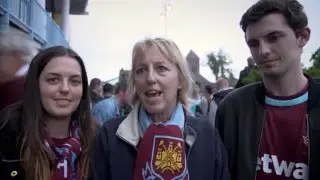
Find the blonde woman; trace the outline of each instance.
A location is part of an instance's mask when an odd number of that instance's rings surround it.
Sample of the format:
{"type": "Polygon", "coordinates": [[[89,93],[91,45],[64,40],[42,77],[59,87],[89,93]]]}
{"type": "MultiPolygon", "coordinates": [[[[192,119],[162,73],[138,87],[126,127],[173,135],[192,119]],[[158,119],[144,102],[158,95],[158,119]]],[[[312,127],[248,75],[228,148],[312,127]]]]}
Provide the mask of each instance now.
{"type": "Polygon", "coordinates": [[[108,121],[103,126],[97,138],[94,152],[92,176],[94,180],[100,180],[104,179],[115,180],[120,180],[163,179],[167,180],[176,179],[198,179],[223,180],[228,178],[227,165],[227,159],[225,150],[216,131],[205,117],[199,118],[187,115],[188,101],[188,94],[190,87],[190,74],[189,69],[183,57],[176,44],[169,40],[159,38],[154,39],[147,39],[139,42],[133,47],[131,82],[130,90],[133,109],[128,116],[108,121]]]}

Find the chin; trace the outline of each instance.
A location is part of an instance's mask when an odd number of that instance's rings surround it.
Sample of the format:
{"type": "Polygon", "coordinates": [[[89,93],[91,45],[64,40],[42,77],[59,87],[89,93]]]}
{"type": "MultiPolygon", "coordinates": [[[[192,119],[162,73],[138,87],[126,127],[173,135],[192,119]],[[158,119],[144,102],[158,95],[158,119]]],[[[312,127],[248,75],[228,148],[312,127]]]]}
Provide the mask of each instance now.
{"type": "Polygon", "coordinates": [[[72,114],[74,112],[66,108],[64,109],[57,109],[53,110],[50,112],[48,113],[55,117],[70,117],[72,114]]]}
{"type": "Polygon", "coordinates": [[[262,74],[266,77],[272,77],[273,78],[278,77],[284,74],[280,72],[272,69],[269,69],[262,72],[262,74]]]}
{"type": "Polygon", "coordinates": [[[165,109],[163,105],[159,104],[150,105],[146,104],[143,104],[145,110],[150,114],[157,114],[162,113],[166,110],[163,109],[165,109]]]}

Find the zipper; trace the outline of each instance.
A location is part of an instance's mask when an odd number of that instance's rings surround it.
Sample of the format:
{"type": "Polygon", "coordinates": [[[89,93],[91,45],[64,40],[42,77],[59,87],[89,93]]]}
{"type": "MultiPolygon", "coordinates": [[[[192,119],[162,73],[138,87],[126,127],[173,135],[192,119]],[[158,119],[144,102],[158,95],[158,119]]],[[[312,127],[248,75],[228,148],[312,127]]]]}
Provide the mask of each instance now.
{"type": "Polygon", "coordinates": [[[19,162],[22,160],[14,160],[2,159],[2,162],[10,163],[19,162]]]}
{"type": "MultiPolygon", "coordinates": [[[[264,109],[263,117],[260,129],[261,129],[261,131],[259,141],[257,151],[257,155],[256,160],[257,162],[257,157],[259,157],[259,154],[261,142],[263,131],[264,123],[266,114],[266,110],[264,109]]],[[[255,172],[255,180],[256,180],[257,176],[257,163],[256,161],[255,172]]]]}
{"type": "MultiPolygon", "coordinates": [[[[307,127],[307,131],[308,145],[308,169],[311,169],[309,168],[310,166],[310,141],[311,143],[310,139],[310,135],[309,122],[309,117],[307,113],[306,116],[307,127]]],[[[308,173],[309,175],[309,172],[308,173]]]]}

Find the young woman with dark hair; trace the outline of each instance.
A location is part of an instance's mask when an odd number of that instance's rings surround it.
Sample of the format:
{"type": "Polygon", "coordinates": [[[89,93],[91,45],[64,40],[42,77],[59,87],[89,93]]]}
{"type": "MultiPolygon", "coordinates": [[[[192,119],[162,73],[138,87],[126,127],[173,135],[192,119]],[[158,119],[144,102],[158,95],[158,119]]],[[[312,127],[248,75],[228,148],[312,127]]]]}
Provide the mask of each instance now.
{"type": "Polygon", "coordinates": [[[56,46],[44,50],[34,57],[32,61],[26,78],[23,102],[12,105],[1,111],[0,116],[0,179],[43,180],[82,180],[88,178],[91,155],[91,144],[95,136],[97,126],[90,116],[90,105],[87,75],[83,61],[77,53],[70,49],[60,46],[56,46]]]}

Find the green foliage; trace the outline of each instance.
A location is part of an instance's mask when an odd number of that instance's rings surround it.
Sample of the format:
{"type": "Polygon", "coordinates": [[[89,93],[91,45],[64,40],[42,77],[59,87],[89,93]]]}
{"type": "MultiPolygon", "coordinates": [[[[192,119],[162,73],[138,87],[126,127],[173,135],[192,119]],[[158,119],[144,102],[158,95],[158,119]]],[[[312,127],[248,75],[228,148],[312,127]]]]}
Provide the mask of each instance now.
{"type": "Polygon", "coordinates": [[[233,77],[233,75],[231,69],[228,67],[232,62],[222,50],[219,50],[218,54],[213,52],[207,55],[208,61],[207,63],[209,67],[212,71],[216,78],[221,77],[219,76],[226,78],[233,77]]]}
{"type": "Polygon", "coordinates": [[[315,67],[311,67],[309,68],[304,70],[304,74],[305,73],[314,78],[320,78],[320,69],[315,67]]]}
{"type": "Polygon", "coordinates": [[[310,61],[314,62],[313,63],[313,67],[320,69],[320,46],[312,55],[310,61]]]}
{"type": "Polygon", "coordinates": [[[243,82],[241,83],[248,84],[256,82],[262,81],[262,77],[259,71],[257,70],[252,70],[248,76],[241,81],[243,82]]]}

